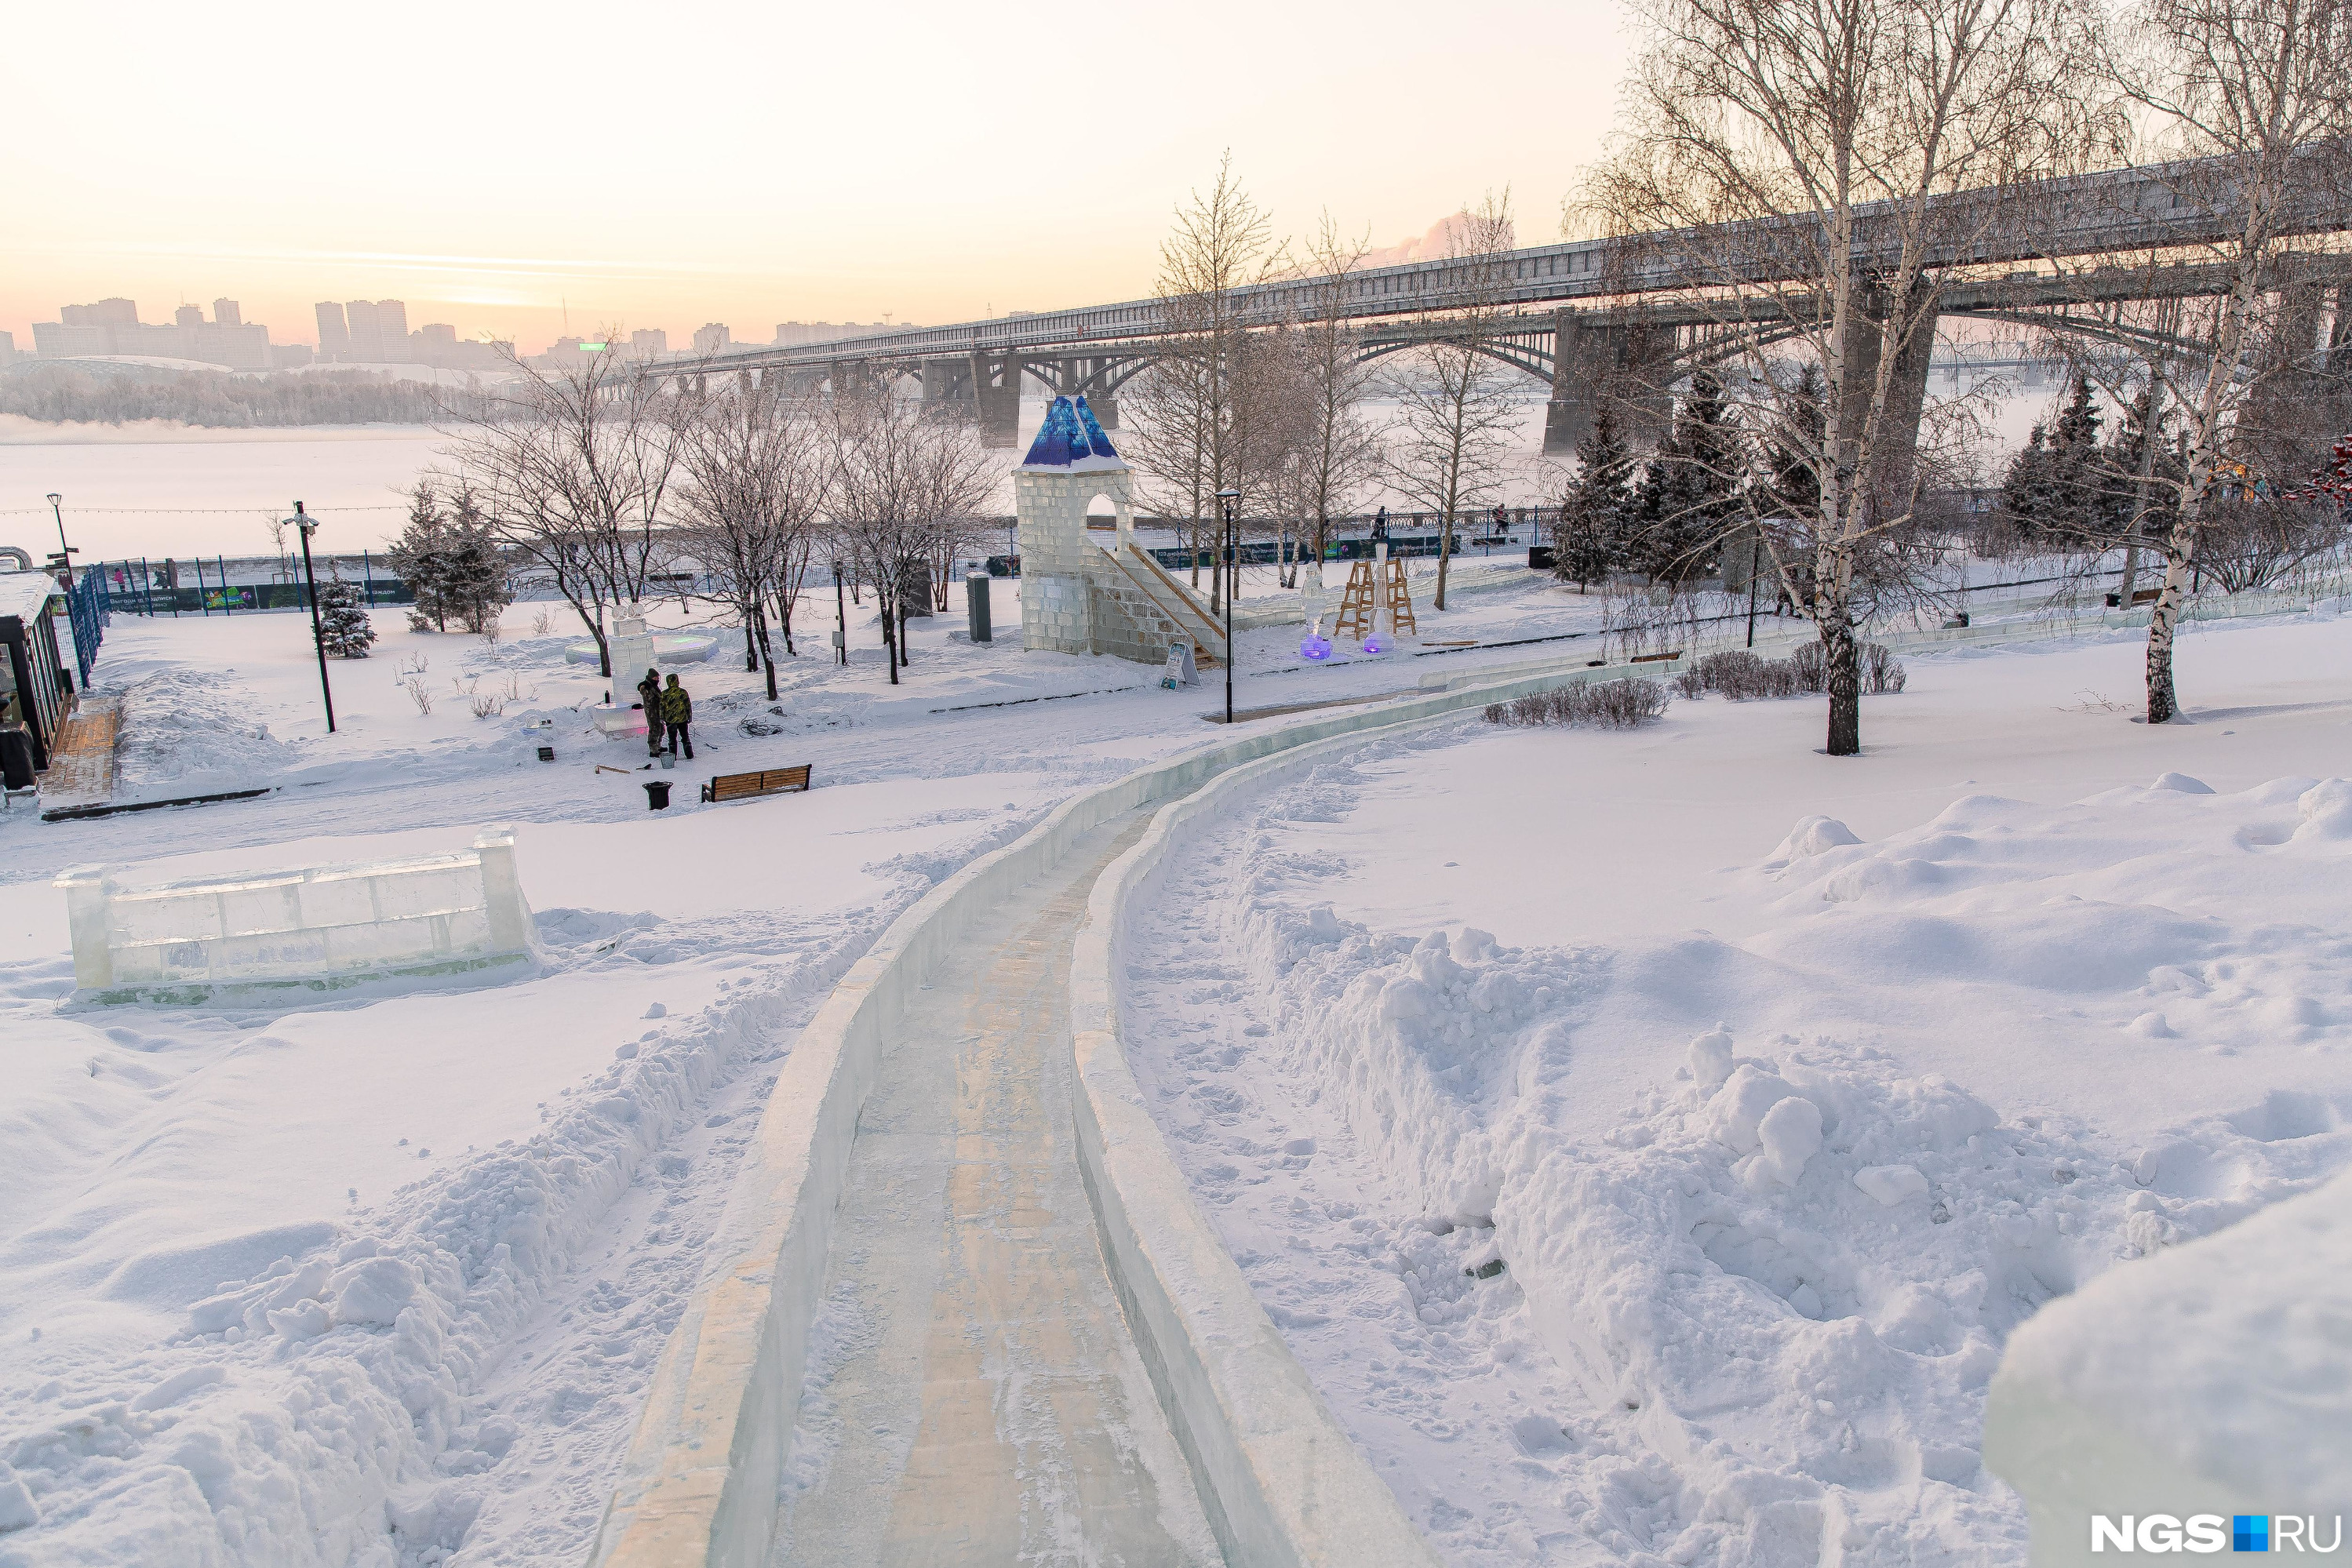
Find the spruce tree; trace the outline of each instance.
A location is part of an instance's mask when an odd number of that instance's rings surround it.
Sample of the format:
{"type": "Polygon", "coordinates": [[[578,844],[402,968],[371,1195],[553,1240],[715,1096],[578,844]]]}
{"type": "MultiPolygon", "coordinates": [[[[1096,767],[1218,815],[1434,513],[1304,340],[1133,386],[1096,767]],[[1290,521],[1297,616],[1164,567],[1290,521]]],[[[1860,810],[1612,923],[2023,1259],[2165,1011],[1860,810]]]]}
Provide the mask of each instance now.
{"type": "Polygon", "coordinates": [[[408,616],[412,629],[444,631],[451,606],[449,593],[454,543],[450,524],[428,479],[420,478],[412,495],[407,523],[386,554],[393,570],[407,585],[415,601],[408,616]]]}
{"type": "Polygon", "coordinates": [[[1602,580],[1622,563],[1629,495],[1626,482],[1633,462],[1621,433],[1612,402],[1604,397],[1596,411],[1591,431],[1579,448],[1580,470],[1564,493],[1559,519],[1554,529],[1554,570],[1560,580],[1577,581],[1581,591],[1596,580],[1602,580]]]}
{"type": "Polygon", "coordinates": [[[2145,389],[2126,410],[2105,455],[2103,466],[2111,501],[2112,530],[2126,539],[2168,535],[2176,517],[2183,466],[2177,451],[2164,441],[2159,428],[2152,456],[2147,450],[2150,395],[2145,389]],[[2144,490],[2141,478],[2143,463],[2149,468],[2144,490]]]}
{"type": "Polygon", "coordinates": [[[2070,398],[2051,433],[2047,508],[2041,521],[2043,530],[2058,540],[2079,543],[2105,538],[2110,510],[2100,439],[2103,420],[2084,374],[2074,376],[2070,398]]]}
{"type": "Polygon", "coordinates": [[[364,658],[376,636],[358,586],[336,577],[319,588],[320,639],[326,653],[341,658],[364,658]]]}
{"type": "Polygon", "coordinates": [[[2032,427],[2027,445],[2012,458],[2004,476],[1998,516],[2021,533],[2033,534],[2042,529],[2051,509],[2053,456],[2045,426],[2038,423],[2032,427]]]}
{"type": "Polygon", "coordinates": [[[1826,426],[1822,378],[1818,366],[1809,361],[1787,398],[1794,435],[1783,434],[1769,442],[1764,458],[1763,494],[1756,498],[1767,516],[1803,520],[1819,517],[1821,500],[1820,480],[1811,454],[1822,450],[1826,426]]]}
{"type": "Polygon", "coordinates": [[[1633,564],[1655,580],[1681,585],[1707,573],[1719,552],[1724,534],[1741,507],[1739,490],[1743,463],[1736,420],[1724,397],[1720,382],[1710,371],[1699,371],[1676,412],[1673,429],[1643,472],[1633,502],[1633,564]]]}
{"type": "Polygon", "coordinates": [[[457,614],[467,631],[478,633],[513,600],[513,593],[505,561],[498,548],[491,523],[468,485],[461,484],[452,499],[446,530],[448,544],[443,592],[449,612],[457,614]]]}

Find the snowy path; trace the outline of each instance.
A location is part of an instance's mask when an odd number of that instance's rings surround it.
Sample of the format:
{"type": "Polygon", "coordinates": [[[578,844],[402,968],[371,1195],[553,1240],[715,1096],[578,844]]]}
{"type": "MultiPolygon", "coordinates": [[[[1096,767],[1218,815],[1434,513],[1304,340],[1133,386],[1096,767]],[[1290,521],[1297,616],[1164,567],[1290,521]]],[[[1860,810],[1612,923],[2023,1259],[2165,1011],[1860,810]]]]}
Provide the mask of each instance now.
{"type": "Polygon", "coordinates": [[[795,1438],[780,1562],[833,1565],[960,1562],[1176,1564],[1213,1562],[1218,1556],[1185,1466],[1156,1403],[1102,1260],[1075,1149],[1066,984],[1070,946],[1097,873],[1141,832],[1150,814],[1139,810],[1099,829],[942,962],[865,1105],[850,1161],[795,1438]]]}

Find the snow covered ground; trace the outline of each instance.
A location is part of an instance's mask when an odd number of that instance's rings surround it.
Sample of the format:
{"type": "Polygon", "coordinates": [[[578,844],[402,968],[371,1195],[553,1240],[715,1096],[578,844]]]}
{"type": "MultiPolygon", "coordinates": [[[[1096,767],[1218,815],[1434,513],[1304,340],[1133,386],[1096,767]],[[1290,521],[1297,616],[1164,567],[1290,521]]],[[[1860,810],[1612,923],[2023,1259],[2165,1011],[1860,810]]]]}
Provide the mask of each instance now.
{"type": "Polygon", "coordinates": [[[813,654],[796,668],[781,714],[739,665],[688,669],[702,762],[646,774],[639,743],[596,739],[572,705],[602,695],[601,677],[561,661],[564,627],[536,638],[520,606],[506,643],[407,632],[390,613],[373,658],[334,664],[341,732],[324,736],[304,622],[290,615],[114,622],[99,680],[127,697],[124,799],[276,784],[262,799],[63,824],[0,817],[0,1006],[11,1092],[0,1099],[0,1143],[16,1175],[0,1194],[0,1500],[17,1486],[37,1523],[0,1521],[0,1563],[401,1563],[577,1562],[593,1532],[650,1369],[698,1272],[698,1255],[780,1057],[836,977],[895,913],[959,864],[1014,835],[1066,794],[1202,732],[1199,693],[1097,699],[1075,720],[929,715],[956,699],[1105,686],[1100,663],[951,645],[944,622],[919,632],[916,670],[893,704],[877,653],[842,671],[813,654]],[[59,1009],[72,979],[56,870],[98,859],[161,877],[268,870],[457,847],[492,821],[520,824],[519,859],[548,961],[519,983],[273,1010],[59,1009]],[[813,761],[814,792],[724,809],[697,806],[693,786],[713,770],[813,761]],[[511,676],[524,695],[500,717],[475,719],[463,689],[503,690],[511,676]],[[397,683],[421,654],[440,696],[425,715],[397,683]],[[647,813],[641,781],[673,779],[677,804],[647,813]],[[538,716],[556,718],[557,765],[535,760],[538,716]]]}
{"type": "MultiPolygon", "coordinates": [[[[814,604],[776,702],[730,656],[684,671],[697,702],[697,763],[653,775],[635,742],[596,737],[583,711],[608,683],[562,656],[579,627],[516,605],[500,641],[412,632],[384,610],[371,658],[331,663],[340,729],[325,735],[303,617],[115,618],[96,675],[126,704],[118,800],[273,786],[258,800],[49,824],[20,807],[0,818],[0,1009],[11,1090],[0,1102],[0,1143],[17,1175],[0,1197],[0,1511],[16,1485],[38,1523],[0,1532],[0,1563],[569,1563],[586,1548],[652,1364],[684,1299],[776,1060],[836,977],[899,908],[1074,792],[1208,738],[1213,693],[1160,691],[1154,670],[1019,651],[1017,584],[997,583],[999,643],[972,646],[953,617],[914,623],[914,665],[889,685],[870,606],[851,609],[852,664],[836,667],[822,648],[831,604],[814,604]],[[548,963],[518,984],[268,1011],[60,1010],[71,977],[58,870],[97,860],[162,879],[366,860],[464,845],[482,825],[510,821],[548,963]],[[813,793],[727,807],[699,806],[693,787],[711,772],[807,762],[813,793]],[[659,776],[677,785],[669,811],[648,813],[640,784],[659,776]],[[505,697],[502,714],[475,717],[478,696],[505,697]],[[434,695],[420,712],[404,670],[434,695]]],[[[1412,685],[1409,665],[1297,669],[1295,628],[1245,635],[1244,703],[1374,695],[1412,685]]],[[[1529,577],[1472,594],[1444,622],[1482,629],[1585,624],[1596,608],[1529,577]]]]}
{"type": "MultiPolygon", "coordinates": [[[[1074,792],[1222,734],[1201,722],[1221,693],[1160,691],[1154,670],[1017,650],[1017,584],[996,583],[997,644],[971,645],[957,616],[916,622],[913,668],[888,685],[870,609],[851,609],[852,664],[824,655],[830,603],[812,604],[775,703],[733,658],[689,668],[699,761],[650,775],[633,742],[596,738],[583,712],[607,683],[561,656],[579,628],[517,605],[499,641],[409,632],[386,610],[373,658],[332,664],[340,733],[324,735],[305,622],[291,614],[113,622],[97,679],[126,700],[121,799],[274,786],[260,799],[69,823],[0,815],[0,1025],[11,1089],[0,1110],[0,1564],[577,1562],[776,1061],[835,977],[899,908],[1074,792]],[[162,876],[256,871],[458,846],[489,823],[512,821],[547,962],[517,983],[266,1011],[73,1010],[58,869],[97,860],[162,876]],[[691,787],[714,770],[813,763],[811,795],[704,808],[691,787]],[[647,813],[641,783],[658,775],[678,785],[670,811],[647,813]],[[404,666],[435,695],[428,714],[406,692],[404,666]]],[[[1972,778],[1985,789],[2053,803],[2175,768],[2231,789],[2284,774],[2352,771],[2314,752],[2331,712],[2257,714],[2147,736],[2096,700],[2130,701],[2130,638],[2063,653],[1939,661],[1870,714],[1874,757],[1860,766],[1811,758],[1817,706],[1677,708],[1664,729],[1632,737],[1474,733],[1409,755],[1353,763],[1322,818],[1277,834],[1323,868],[1268,870],[1268,910],[1325,900],[1383,933],[1475,923],[1526,952],[1464,963],[1560,968],[1528,1017],[1580,1017],[1556,1139],[1590,1140],[1718,1017],[1746,1054],[1790,1058],[1779,1031],[1926,1054],[2014,1122],[2020,1103],[1969,1049],[1887,1021],[1911,986],[1885,977],[1849,1011],[1811,1012],[1754,974],[1806,961],[1768,948],[1788,918],[1763,909],[1836,855],[1768,886],[1750,867],[1799,816],[1832,813],[1874,841],[1933,817],[1972,778]],[[1646,965],[1669,977],[1643,987],[1572,979],[1646,965]],[[1525,868],[1568,861],[1571,897],[1525,868]],[[1697,919],[1717,931],[1713,945],[1673,935],[1697,919]]],[[[2189,636],[2183,685],[2193,708],[2334,700],[2335,623],[2189,636]]],[[[1244,707],[1372,697],[1544,648],[1495,648],[1302,667],[1292,627],[1243,634],[1237,698],[1244,707]]],[[[1499,568],[1423,622],[1423,642],[1545,636],[1597,626],[1601,603],[1499,568]]],[[[2339,1003],[2278,970],[2213,976],[2183,961],[2205,994],[2147,1000],[2178,1038],[2130,1047],[2181,1054],[2243,984],[2316,1008],[2314,1040],[2332,1040],[2339,1003]]],[[[1436,1191],[1363,1178],[1341,1202],[1448,1267],[1479,1231],[1414,1229],[1436,1191]]],[[[1515,1374],[1559,1391],[1517,1414],[1580,1411],[1551,1321],[1517,1306],[1495,1317],[1526,1343],[1515,1374]]],[[[1495,1525],[1438,1522],[1451,1550],[1548,1515],[1436,1469],[1419,1490],[1495,1525]]],[[[2181,1123],[2163,1083],[2137,1073],[2081,1120],[2084,1139],[2181,1123]]],[[[1558,1498],[1588,1476],[1534,1427],[1477,1484],[1543,1468],[1558,1498]]],[[[1387,1380],[1405,1420],[1458,1421],[1465,1457],[1492,1433],[1429,1388],[1387,1380]]],[[[2225,1111],[2263,1103],[2230,1088],[2248,1061],[2213,1058],[2205,1083],[2225,1111]]],[[[1334,1124],[1321,1156],[1285,1155],[1327,1181],[1349,1134],[1334,1124]]],[[[2250,1199],[2225,1183],[2213,1210],[2165,1214],[2185,1232],[2250,1199]]],[[[1465,1110],[1425,1129],[1444,1145],[1486,1136],[1465,1110]]],[[[2293,1184],[2282,1153],[2336,1146],[2287,1140],[2248,1181],[2293,1184]]],[[[2015,996],[1990,1007],[1989,1037],[2032,1020],[2015,996]]],[[[2335,1113],[2287,1098],[2279,1126],[2335,1113]]],[[[2291,800],[2247,821],[2269,833],[2294,816],[2291,800]]],[[[1538,1254],[1512,1240],[1510,1292],[1538,1254]]],[[[2181,795],[2148,811],[2235,809],[2181,795]]],[[[1350,1280],[1369,1267],[1343,1249],[1325,1260],[1350,1280]]],[[[1462,1285],[1465,1312],[1507,1298],[1462,1285]]],[[[1203,860],[1213,890],[1239,868],[1203,860]]]]}
{"type": "Polygon", "coordinates": [[[1180,1160],[1262,1300],[1339,1415],[1453,1562],[2022,1562],[2022,1508],[1979,1464],[1981,1399],[2007,1333],[2040,1305],[2113,1266],[2226,1225],[2352,1164],[2352,928],[2341,891],[2352,835],[2352,702],[2341,691],[2352,623],[2319,619],[2198,635],[2191,723],[2152,732],[2127,720],[2140,653],[2127,642],[1914,660],[1907,692],[1864,704],[1864,759],[1818,756],[1818,704],[1677,704],[1660,726],[1632,734],[1450,726],[1303,768],[1255,792],[1171,874],[1135,945],[1164,960],[1130,979],[1130,1047],[1180,1160]]]}

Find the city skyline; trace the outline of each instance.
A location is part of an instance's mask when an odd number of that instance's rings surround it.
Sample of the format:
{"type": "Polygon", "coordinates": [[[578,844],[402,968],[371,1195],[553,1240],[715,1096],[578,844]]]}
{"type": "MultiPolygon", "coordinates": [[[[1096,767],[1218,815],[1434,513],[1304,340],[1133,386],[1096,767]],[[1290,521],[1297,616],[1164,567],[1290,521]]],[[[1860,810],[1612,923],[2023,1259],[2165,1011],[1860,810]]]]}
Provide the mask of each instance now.
{"type": "Polygon", "coordinates": [[[876,111],[864,63],[885,40],[855,15],[785,16],[742,6],[654,16],[593,5],[551,35],[536,16],[426,3],[395,28],[266,6],[236,28],[185,30],[164,7],[142,2],[104,18],[59,7],[24,18],[26,57],[109,59],[110,110],[92,116],[69,73],[35,73],[6,108],[12,220],[0,244],[0,323],[23,348],[61,301],[124,297],[166,306],[234,296],[280,340],[307,337],[317,300],[401,298],[411,316],[541,349],[562,334],[660,328],[677,344],[708,321],[757,341],[775,321],[948,321],[1148,294],[1171,210],[1232,150],[1237,172],[1286,235],[1310,232],[1327,206],[1346,231],[1394,246],[1490,190],[1510,186],[1528,240],[1557,233],[1559,201],[1609,131],[1625,48],[1616,5],[1485,0],[1401,58],[1394,37],[1428,33],[1425,15],[1395,0],[1357,8],[1207,6],[1178,27],[1116,13],[1090,17],[1077,57],[1109,90],[1048,106],[986,83],[1021,80],[1034,69],[1035,39],[993,15],[919,4],[891,34],[931,42],[892,61],[892,110],[876,111]],[[789,96],[743,90],[769,59],[793,76],[789,96]],[[1504,74],[1523,50],[1549,61],[1539,80],[1504,74]],[[231,94],[196,86],[231,78],[271,86],[231,94]],[[70,126],[74,157],[49,153],[70,126]]]}
{"type": "MultiPolygon", "coordinates": [[[[495,370],[514,340],[465,335],[452,323],[428,322],[409,329],[406,301],[395,298],[317,301],[310,308],[313,339],[273,341],[267,323],[244,321],[240,300],[217,296],[209,321],[199,305],[177,305],[172,323],[146,323],[134,298],[112,296],[91,302],[65,305],[32,326],[28,349],[15,345],[13,333],[0,329],[0,363],[18,354],[46,360],[132,357],[175,360],[246,371],[299,369],[315,362],[366,367],[418,364],[461,370],[495,370]]],[[[667,329],[640,327],[625,331],[564,333],[544,346],[519,345],[526,358],[558,357],[607,346],[635,355],[657,359],[678,351],[705,356],[731,347],[804,345],[888,328],[892,323],[784,321],[766,340],[740,336],[726,323],[709,321],[688,335],[690,345],[673,351],[667,329]]]]}

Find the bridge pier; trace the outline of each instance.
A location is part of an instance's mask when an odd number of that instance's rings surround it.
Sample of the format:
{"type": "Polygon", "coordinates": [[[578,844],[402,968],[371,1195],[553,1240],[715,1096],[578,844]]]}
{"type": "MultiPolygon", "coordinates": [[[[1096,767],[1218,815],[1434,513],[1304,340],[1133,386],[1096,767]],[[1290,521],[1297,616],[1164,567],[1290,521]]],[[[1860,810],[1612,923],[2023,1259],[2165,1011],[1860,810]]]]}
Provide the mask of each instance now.
{"type": "Polygon", "coordinates": [[[1106,430],[1118,429],[1117,395],[1107,388],[1112,361],[1098,357],[1063,359],[1060,370],[1060,391],[1066,395],[1087,395],[1090,408],[1106,430]]]}
{"type": "MultiPolygon", "coordinates": [[[[1869,479],[1870,487],[1890,506],[1905,507],[1916,460],[1916,450],[1938,316],[1932,300],[1901,347],[1889,388],[1874,471],[1869,479]]],[[[1890,303],[1883,291],[1874,287],[1861,295],[1861,308],[1850,318],[1845,355],[1850,392],[1841,408],[1840,438],[1849,464],[1861,436],[1882,351],[1881,334],[1890,303]]]]}
{"type": "Polygon", "coordinates": [[[928,408],[950,409],[969,417],[974,413],[973,400],[965,363],[957,361],[926,360],[920,362],[921,402],[928,408]]]}
{"type": "Polygon", "coordinates": [[[1018,357],[982,352],[971,355],[970,373],[982,444],[986,447],[1011,447],[1017,444],[1023,366],[1018,357]]]}
{"type": "Polygon", "coordinates": [[[1670,388],[1678,371],[1675,361],[1674,331],[1626,323],[1591,324],[1574,307],[1556,309],[1552,393],[1547,410],[1543,451],[1548,455],[1571,455],[1590,434],[1601,398],[1608,397],[1617,404],[1622,434],[1630,445],[1647,444],[1662,434],[1671,417],[1670,388]]]}

